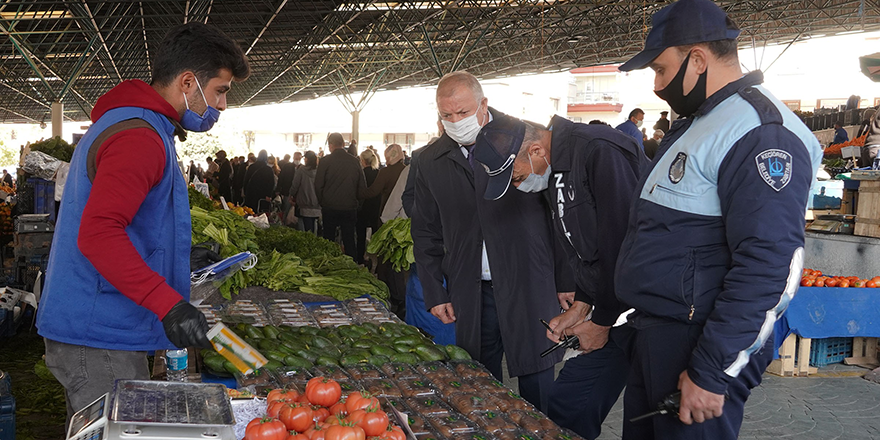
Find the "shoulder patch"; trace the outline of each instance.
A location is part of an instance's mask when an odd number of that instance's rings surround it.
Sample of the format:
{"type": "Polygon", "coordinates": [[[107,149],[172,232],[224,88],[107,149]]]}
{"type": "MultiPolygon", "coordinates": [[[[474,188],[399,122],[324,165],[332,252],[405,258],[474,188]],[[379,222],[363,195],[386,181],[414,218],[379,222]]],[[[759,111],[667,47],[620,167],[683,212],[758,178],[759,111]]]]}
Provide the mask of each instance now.
{"type": "Polygon", "coordinates": [[[758,89],[753,87],[748,87],[738,92],[738,94],[754,108],[758,114],[762,125],[769,124],[783,124],[783,119],[781,113],[774,103],[758,89]]]}
{"type": "Polygon", "coordinates": [[[793,163],[791,154],[785,151],[777,149],[768,149],[756,155],[755,159],[757,168],[759,173],[766,184],[778,192],[784,188],[791,181],[793,163]]]}

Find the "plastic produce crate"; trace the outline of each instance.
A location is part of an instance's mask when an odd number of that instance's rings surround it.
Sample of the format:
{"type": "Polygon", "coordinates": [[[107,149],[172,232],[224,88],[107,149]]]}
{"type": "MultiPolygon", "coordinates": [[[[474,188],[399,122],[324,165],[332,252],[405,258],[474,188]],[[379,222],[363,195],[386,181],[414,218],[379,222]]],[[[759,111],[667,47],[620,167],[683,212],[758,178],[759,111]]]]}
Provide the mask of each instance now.
{"type": "Polygon", "coordinates": [[[27,180],[33,184],[34,192],[34,214],[49,214],[50,221],[55,222],[55,202],[54,198],[55,182],[37,178],[32,178],[27,180]]]}
{"type": "Polygon", "coordinates": [[[849,337],[832,337],[834,338],[816,339],[812,339],[810,350],[810,365],[816,367],[824,367],[830,364],[842,362],[846,358],[852,356],[853,350],[853,338],[849,337]]]}

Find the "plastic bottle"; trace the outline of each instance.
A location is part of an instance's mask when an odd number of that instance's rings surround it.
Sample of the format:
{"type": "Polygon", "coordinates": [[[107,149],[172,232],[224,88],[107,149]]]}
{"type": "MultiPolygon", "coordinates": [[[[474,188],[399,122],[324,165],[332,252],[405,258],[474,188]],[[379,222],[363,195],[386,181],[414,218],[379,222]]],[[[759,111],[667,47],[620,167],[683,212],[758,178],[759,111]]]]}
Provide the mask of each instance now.
{"type": "Polygon", "coordinates": [[[187,382],[188,350],[184,348],[183,349],[169,350],[166,351],[166,364],[167,380],[169,381],[182,382],[187,382]]]}

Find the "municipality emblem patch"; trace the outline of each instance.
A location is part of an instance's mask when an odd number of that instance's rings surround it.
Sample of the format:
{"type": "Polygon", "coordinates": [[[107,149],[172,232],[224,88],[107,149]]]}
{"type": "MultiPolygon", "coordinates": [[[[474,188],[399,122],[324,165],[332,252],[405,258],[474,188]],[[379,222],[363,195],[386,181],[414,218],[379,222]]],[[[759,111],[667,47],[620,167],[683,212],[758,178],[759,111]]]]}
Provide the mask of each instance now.
{"type": "Polygon", "coordinates": [[[793,163],[791,154],[785,151],[777,149],[768,149],[756,155],[755,159],[758,171],[765,183],[779,193],[791,180],[793,163]]]}
{"type": "Polygon", "coordinates": [[[688,155],[682,152],[679,152],[674,159],[671,164],[668,173],[668,178],[674,185],[680,182],[684,176],[686,167],[687,156],[688,155]]]}

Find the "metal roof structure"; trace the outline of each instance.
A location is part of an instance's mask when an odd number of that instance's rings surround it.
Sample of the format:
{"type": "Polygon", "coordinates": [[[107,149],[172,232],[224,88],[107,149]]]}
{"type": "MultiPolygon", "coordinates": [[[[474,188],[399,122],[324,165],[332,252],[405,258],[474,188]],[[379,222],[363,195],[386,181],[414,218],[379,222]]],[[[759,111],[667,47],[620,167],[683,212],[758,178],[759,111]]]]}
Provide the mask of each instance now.
{"type": "MultiPolygon", "coordinates": [[[[101,1],[79,0],[4,0],[0,6],[0,30],[6,37],[0,48],[0,122],[48,122],[51,102],[64,102],[64,120],[86,120],[97,98],[124,79],[150,79],[150,56],[169,28],[193,19],[217,26],[237,41],[248,54],[253,73],[247,81],[234,85],[228,99],[230,106],[248,106],[362,92],[435,84],[441,74],[464,68],[481,78],[560,70],[622,61],[641,49],[653,13],[670,2],[638,0],[433,0],[411,1],[252,0],[183,0],[101,1]]],[[[730,0],[718,2],[742,28],[741,44],[787,43],[826,34],[880,30],[880,5],[878,0],[730,0]]],[[[349,99],[352,108],[362,104],[349,99]]]]}

